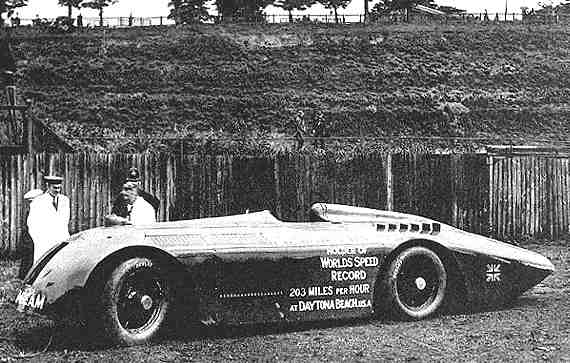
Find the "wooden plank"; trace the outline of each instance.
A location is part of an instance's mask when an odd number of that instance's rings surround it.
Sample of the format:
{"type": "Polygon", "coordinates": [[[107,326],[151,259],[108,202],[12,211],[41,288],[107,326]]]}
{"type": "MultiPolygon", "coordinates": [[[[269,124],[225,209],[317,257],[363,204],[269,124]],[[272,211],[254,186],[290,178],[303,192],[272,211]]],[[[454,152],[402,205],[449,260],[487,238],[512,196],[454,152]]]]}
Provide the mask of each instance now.
{"type": "Polygon", "coordinates": [[[163,167],[163,165],[159,164],[156,158],[156,153],[148,153],[146,161],[147,164],[145,168],[147,170],[148,178],[149,190],[155,197],[159,199],[160,203],[157,213],[157,218],[159,221],[162,220],[163,207],[162,206],[164,198],[158,185],[157,179],[161,178],[163,167]]]}
{"type": "Polygon", "coordinates": [[[510,158],[504,158],[502,161],[502,181],[501,185],[502,191],[502,201],[503,205],[502,210],[503,210],[502,221],[501,225],[503,230],[502,231],[502,237],[508,237],[509,231],[509,210],[510,206],[509,199],[510,188],[509,167],[510,158]]]}
{"type": "Polygon", "coordinates": [[[5,248],[5,229],[4,224],[6,219],[4,202],[6,201],[7,197],[5,193],[5,188],[4,184],[5,180],[5,172],[7,169],[4,162],[4,155],[0,155],[0,252],[4,253],[6,249],[5,248]]]}
{"type": "Polygon", "coordinates": [[[80,168],[81,174],[80,178],[81,182],[81,186],[79,198],[81,218],[80,230],[85,230],[89,228],[89,224],[88,220],[89,216],[89,205],[88,201],[89,189],[89,180],[87,174],[87,154],[83,152],[80,156],[80,168]]]}
{"type": "Polygon", "coordinates": [[[540,175],[539,164],[537,158],[532,158],[532,198],[533,220],[533,236],[538,236],[540,233],[539,223],[540,221],[539,210],[538,208],[540,195],[539,192],[540,185],[538,179],[539,173],[540,175]]]}
{"type": "Polygon", "coordinates": [[[166,183],[167,189],[166,189],[164,205],[165,213],[165,221],[169,221],[172,220],[172,215],[171,215],[176,197],[176,189],[177,191],[176,178],[177,173],[176,166],[176,159],[174,155],[169,155],[166,160],[167,160],[166,175],[166,183]]]}
{"type": "Polygon", "coordinates": [[[487,223],[488,223],[489,231],[487,231],[490,235],[494,235],[495,227],[495,220],[496,210],[494,202],[495,194],[495,168],[494,166],[495,160],[493,156],[487,156],[488,172],[488,177],[487,181],[488,187],[488,207],[489,211],[487,223]]]}
{"type": "Polygon", "coordinates": [[[393,181],[392,158],[392,154],[388,153],[385,157],[384,165],[385,169],[386,187],[386,209],[390,211],[394,211],[394,194],[393,196],[394,190],[393,181]]]}
{"type": "Polygon", "coordinates": [[[499,194],[498,206],[499,214],[498,229],[500,238],[505,238],[505,228],[506,222],[505,218],[506,212],[506,207],[504,191],[505,189],[504,166],[505,160],[503,157],[498,165],[498,174],[499,182],[498,180],[499,194]]]}
{"type": "Polygon", "coordinates": [[[552,220],[553,230],[552,237],[557,239],[560,234],[560,221],[558,220],[560,215],[559,205],[560,201],[560,192],[558,188],[559,184],[560,184],[559,179],[559,169],[558,158],[552,158],[552,168],[553,186],[552,191],[553,189],[552,198],[553,202],[552,215],[552,220]]]}
{"type": "Polygon", "coordinates": [[[553,182],[551,176],[553,175],[552,166],[552,159],[547,157],[546,162],[545,179],[547,182],[547,194],[548,198],[547,211],[547,224],[549,236],[553,236],[553,204],[554,206],[553,199],[553,182]]]}
{"type": "Polygon", "coordinates": [[[542,162],[539,158],[535,158],[534,162],[535,166],[535,178],[534,176],[535,182],[535,204],[534,204],[536,220],[536,235],[539,236],[542,234],[542,212],[541,208],[543,201],[542,199],[543,195],[542,172],[542,162]]]}
{"type": "Polygon", "coordinates": [[[557,233],[557,237],[560,237],[562,234],[563,228],[563,210],[562,205],[563,207],[562,184],[562,159],[558,158],[556,159],[557,179],[557,188],[556,186],[557,192],[557,227],[556,225],[557,233]]]}
{"type": "Polygon", "coordinates": [[[555,227],[556,221],[555,223],[556,217],[555,213],[556,211],[556,186],[555,163],[555,159],[549,157],[548,162],[548,166],[547,177],[549,181],[549,199],[550,205],[548,210],[549,212],[549,228],[550,232],[548,237],[552,238],[556,234],[555,227]]]}
{"type": "Polygon", "coordinates": [[[566,234],[570,231],[568,227],[568,192],[569,194],[568,187],[568,158],[564,158],[562,161],[562,228],[562,233],[566,234]]]}
{"type": "Polygon", "coordinates": [[[459,220],[458,215],[458,198],[457,194],[458,184],[458,162],[457,155],[452,155],[450,159],[451,166],[450,170],[451,170],[450,184],[451,194],[451,224],[456,227],[460,227],[458,225],[459,220]]]}
{"type": "Polygon", "coordinates": [[[16,203],[17,199],[17,187],[16,189],[17,177],[16,175],[17,171],[17,156],[11,156],[10,189],[10,218],[9,222],[10,230],[9,229],[10,237],[8,247],[9,252],[13,248],[14,244],[15,246],[17,225],[16,224],[16,215],[17,207],[16,203]]]}
{"type": "Polygon", "coordinates": [[[523,190],[522,203],[521,208],[523,209],[523,213],[524,227],[523,232],[527,237],[530,236],[530,211],[529,207],[530,189],[529,184],[530,186],[529,173],[529,158],[527,157],[522,158],[523,164],[522,163],[523,173],[523,190]]]}
{"type": "Polygon", "coordinates": [[[556,174],[556,167],[554,158],[549,158],[549,172],[548,176],[550,181],[550,192],[551,190],[550,199],[551,203],[550,210],[550,227],[551,231],[549,237],[552,238],[556,233],[556,174]]]}
{"type": "Polygon", "coordinates": [[[169,164],[168,161],[169,157],[165,155],[166,156],[155,155],[155,162],[160,172],[154,176],[154,181],[157,192],[160,196],[160,201],[161,205],[159,209],[160,209],[160,220],[163,221],[167,220],[168,208],[167,202],[168,198],[168,192],[171,186],[171,185],[163,182],[168,180],[168,168],[169,164]]]}
{"type": "Polygon", "coordinates": [[[9,247],[9,199],[8,184],[10,167],[9,162],[10,158],[4,155],[0,155],[0,169],[1,185],[0,189],[2,198],[0,201],[0,218],[1,216],[0,225],[0,240],[1,244],[0,247],[3,254],[9,252],[8,245],[9,247]]]}
{"type": "Polygon", "coordinates": [[[534,206],[535,228],[535,236],[540,236],[541,232],[541,221],[542,217],[540,211],[540,206],[542,194],[541,192],[542,186],[540,182],[541,171],[540,164],[540,159],[534,157],[533,161],[534,167],[534,206]]]}
{"type": "Polygon", "coordinates": [[[534,192],[535,194],[534,187],[534,167],[533,158],[529,157],[527,159],[527,180],[528,194],[527,203],[528,223],[529,236],[534,237],[535,235],[534,220],[535,222],[534,203],[534,192]]]}
{"type": "Polygon", "coordinates": [[[9,252],[8,245],[9,247],[9,217],[10,219],[9,210],[10,210],[9,203],[9,190],[8,188],[10,176],[9,177],[10,167],[10,158],[3,155],[0,157],[1,175],[1,184],[2,200],[0,200],[2,210],[0,224],[1,248],[3,253],[9,252]]]}
{"type": "Polygon", "coordinates": [[[535,161],[536,165],[535,173],[536,172],[535,178],[536,184],[535,192],[536,190],[536,201],[535,205],[537,222],[536,228],[537,236],[541,236],[543,232],[543,216],[542,209],[544,201],[544,188],[542,176],[543,174],[543,163],[541,158],[537,158],[535,161]]]}
{"type": "MultiPolygon", "coordinates": [[[[70,200],[70,221],[71,223],[71,202],[72,204],[71,195],[72,183],[71,176],[71,172],[69,164],[69,158],[67,153],[62,156],[62,164],[63,178],[62,193],[67,196],[70,200]]],[[[70,223],[68,223],[68,232],[70,228],[70,223]]]]}
{"type": "Polygon", "coordinates": [[[98,195],[98,204],[97,221],[96,225],[101,227],[104,223],[104,216],[108,213],[107,202],[107,163],[108,155],[104,154],[99,154],[98,157],[97,167],[98,195]]]}
{"type": "Polygon", "coordinates": [[[540,200],[539,209],[541,216],[541,225],[540,230],[541,236],[548,232],[548,201],[549,193],[548,189],[549,185],[546,178],[547,168],[547,160],[544,158],[540,158],[540,183],[541,187],[540,191],[541,195],[540,200]]]}
{"type": "Polygon", "coordinates": [[[116,159],[116,155],[110,154],[107,161],[107,184],[108,182],[107,189],[107,213],[111,213],[112,206],[114,199],[115,192],[113,188],[115,187],[114,182],[113,184],[114,178],[113,179],[114,171],[114,167],[116,159]]]}
{"type": "Polygon", "coordinates": [[[206,182],[208,168],[207,168],[209,160],[208,156],[201,156],[200,159],[200,171],[198,176],[199,180],[198,192],[200,196],[199,201],[200,199],[199,208],[199,217],[202,218],[207,216],[207,206],[208,202],[207,193],[207,180],[206,182]]]}
{"type": "Polygon", "coordinates": [[[564,194],[563,181],[564,163],[564,159],[560,158],[557,158],[557,187],[558,195],[557,200],[558,198],[557,209],[557,232],[559,237],[563,235],[564,231],[564,194]]]}
{"type": "Polygon", "coordinates": [[[532,235],[530,229],[531,221],[530,198],[529,162],[529,158],[524,156],[523,161],[524,176],[523,183],[523,188],[524,192],[523,201],[524,225],[524,233],[527,237],[532,235]]]}
{"type": "Polygon", "coordinates": [[[521,193],[520,180],[521,167],[520,169],[520,161],[519,157],[513,157],[513,188],[512,192],[513,198],[513,235],[516,238],[520,237],[521,234],[520,229],[522,223],[520,213],[520,197],[521,193]]]}
{"type": "Polygon", "coordinates": [[[15,251],[18,247],[22,229],[21,221],[22,207],[23,196],[22,189],[22,154],[15,156],[16,169],[14,174],[15,178],[14,191],[15,204],[14,217],[14,221],[15,229],[11,230],[14,235],[11,241],[10,251],[15,251]]]}
{"type": "Polygon", "coordinates": [[[509,156],[506,160],[505,170],[506,184],[506,206],[507,204],[506,213],[506,234],[511,238],[513,234],[513,227],[512,223],[513,219],[513,205],[514,207],[513,198],[513,158],[509,156]]]}
{"type": "Polygon", "coordinates": [[[496,167],[496,184],[497,196],[495,200],[497,212],[496,223],[496,230],[498,238],[503,238],[504,236],[503,224],[504,220],[503,215],[504,215],[503,200],[503,160],[504,159],[500,158],[495,165],[496,167]]]}
{"type": "Polygon", "coordinates": [[[517,158],[519,166],[518,181],[519,188],[518,195],[518,209],[519,221],[517,225],[519,236],[523,236],[528,235],[526,231],[526,225],[527,227],[526,219],[526,215],[525,208],[526,204],[525,197],[526,193],[525,176],[526,173],[525,160],[524,156],[517,158]]]}
{"type": "Polygon", "coordinates": [[[92,177],[95,183],[95,211],[94,226],[102,226],[103,206],[103,187],[102,189],[103,168],[102,167],[104,154],[94,154],[94,161],[92,169],[95,171],[92,177]]]}
{"type": "Polygon", "coordinates": [[[95,183],[92,167],[93,162],[95,158],[95,154],[89,153],[88,152],[86,162],[86,179],[88,182],[88,193],[86,197],[87,198],[86,202],[87,202],[89,206],[88,223],[88,228],[95,228],[96,210],[96,192],[95,183]]]}
{"type": "Polygon", "coordinates": [[[557,216],[556,217],[556,228],[557,238],[562,235],[563,218],[562,207],[563,203],[562,194],[562,159],[556,157],[556,181],[557,201],[556,206],[557,204],[556,212],[557,216]]]}
{"type": "Polygon", "coordinates": [[[80,231],[79,212],[79,207],[78,196],[80,188],[78,183],[79,179],[79,173],[78,154],[68,154],[68,159],[70,166],[70,172],[69,174],[71,189],[68,193],[69,193],[70,203],[70,217],[71,221],[70,226],[70,233],[76,233],[80,231]]]}

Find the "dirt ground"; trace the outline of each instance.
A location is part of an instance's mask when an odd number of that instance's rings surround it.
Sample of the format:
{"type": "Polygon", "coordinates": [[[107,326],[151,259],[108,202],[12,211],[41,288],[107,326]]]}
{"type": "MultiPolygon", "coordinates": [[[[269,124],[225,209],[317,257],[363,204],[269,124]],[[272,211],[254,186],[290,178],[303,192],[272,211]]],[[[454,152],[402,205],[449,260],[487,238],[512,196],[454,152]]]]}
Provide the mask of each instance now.
{"type": "Polygon", "coordinates": [[[425,321],[411,322],[364,320],[281,326],[257,326],[246,328],[190,330],[170,335],[151,345],[127,348],[105,348],[86,341],[80,328],[55,330],[51,321],[38,317],[18,313],[10,303],[20,282],[15,279],[16,263],[11,261],[0,261],[0,362],[25,361],[43,362],[48,361],[67,362],[88,361],[111,362],[236,361],[335,361],[407,361],[486,361],[511,361],[524,362],[535,361],[570,362],[570,246],[565,243],[533,244],[524,246],[550,258],[557,268],[556,273],[517,300],[512,307],[505,309],[454,315],[444,315],[425,321]]]}

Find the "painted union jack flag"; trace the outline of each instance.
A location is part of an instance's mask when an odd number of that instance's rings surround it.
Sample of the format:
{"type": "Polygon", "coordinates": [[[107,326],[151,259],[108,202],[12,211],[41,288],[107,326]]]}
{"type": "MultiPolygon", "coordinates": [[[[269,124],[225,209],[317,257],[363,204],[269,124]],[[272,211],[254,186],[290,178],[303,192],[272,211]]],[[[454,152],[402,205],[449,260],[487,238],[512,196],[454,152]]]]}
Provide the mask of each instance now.
{"type": "Polygon", "coordinates": [[[499,264],[487,264],[486,267],[486,282],[500,282],[501,280],[501,265],[499,264]]]}

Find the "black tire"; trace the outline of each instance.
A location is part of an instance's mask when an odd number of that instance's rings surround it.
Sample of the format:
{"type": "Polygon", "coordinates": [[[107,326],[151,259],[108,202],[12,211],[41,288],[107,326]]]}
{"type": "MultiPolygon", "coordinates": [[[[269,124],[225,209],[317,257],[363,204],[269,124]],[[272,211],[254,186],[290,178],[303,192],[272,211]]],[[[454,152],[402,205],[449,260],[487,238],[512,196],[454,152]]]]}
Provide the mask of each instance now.
{"type": "Polygon", "coordinates": [[[145,343],[154,338],[166,324],[169,312],[173,306],[172,287],[166,274],[157,263],[150,259],[137,257],[126,260],[118,265],[112,272],[109,278],[104,285],[100,299],[98,318],[106,338],[116,344],[129,346],[145,343]]]}
{"type": "Polygon", "coordinates": [[[391,310],[399,316],[404,318],[418,320],[426,318],[436,313],[443,303],[447,286],[447,273],[444,265],[438,255],[428,248],[418,246],[405,249],[391,262],[386,275],[386,285],[388,296],[388,303],[391,310]]]}

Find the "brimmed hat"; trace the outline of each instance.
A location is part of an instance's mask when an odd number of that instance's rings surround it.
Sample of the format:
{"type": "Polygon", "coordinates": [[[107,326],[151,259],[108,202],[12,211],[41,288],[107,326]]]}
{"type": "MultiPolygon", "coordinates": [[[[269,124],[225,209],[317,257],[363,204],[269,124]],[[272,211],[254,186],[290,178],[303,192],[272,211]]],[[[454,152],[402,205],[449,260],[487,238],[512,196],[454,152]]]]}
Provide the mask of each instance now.
{"type": "Polygon", "coordinates": [[[59,176],[52,175],[48,175],[43,177],[44,182],[45,182],[49,184],[60,184],[63,182],[63,178],[59,176]]]}
{"type": "Polygon", "coordinates": [[[27,200],[31,200],[39,196],[44,193],[43,190],[39,189],[33,189],[24,194],[24,199],[27,200]]]}

